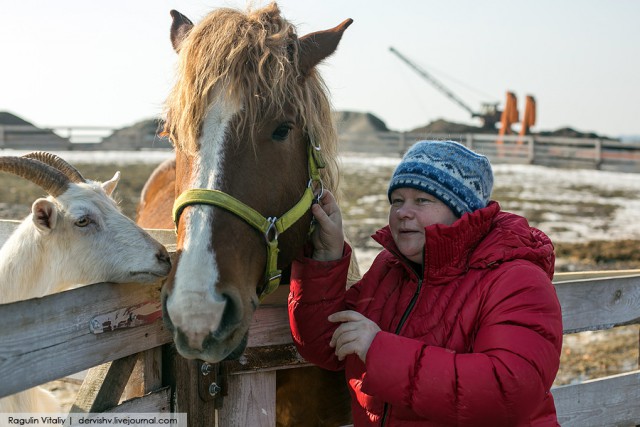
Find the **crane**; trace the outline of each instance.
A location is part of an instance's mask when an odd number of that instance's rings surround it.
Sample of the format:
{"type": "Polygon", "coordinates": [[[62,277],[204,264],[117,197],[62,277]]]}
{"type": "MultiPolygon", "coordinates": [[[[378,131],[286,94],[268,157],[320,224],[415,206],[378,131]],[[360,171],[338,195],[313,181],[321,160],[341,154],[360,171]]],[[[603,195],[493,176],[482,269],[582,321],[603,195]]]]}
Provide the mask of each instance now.
{"type": "Polygon", "coordinates": [[[498,110],[498,103],[482,103],[480,111],[476,112],[446,87],[432,76],[411,61],[394,48],[390,46],[389,50],[410,67],[448,97],[451,99],[464,109],[470,113],[472,118],[480,118],[483,123],[483,128],[488,129],[495,129],[496,123],[500,122],[502,112],[498,110]]]}

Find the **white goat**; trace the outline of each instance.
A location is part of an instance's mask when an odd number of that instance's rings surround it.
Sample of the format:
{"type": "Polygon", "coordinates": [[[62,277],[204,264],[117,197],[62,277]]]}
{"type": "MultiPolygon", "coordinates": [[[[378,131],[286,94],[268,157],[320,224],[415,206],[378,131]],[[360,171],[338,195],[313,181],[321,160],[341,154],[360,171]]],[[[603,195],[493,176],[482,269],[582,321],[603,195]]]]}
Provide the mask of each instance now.
{"type": "MultiPolygon", "coordinates": [[[[84,179],[77,170],[59,157],[49,153],[37,152],[20,157],[0,157],[0,170],[26,178],[43,188],[50,196],[34,201],[31,213],[12,234],[0,250],[0,281],[14,286],[0,291],[0,304],[38,297],[72,288],[80,284],[103,282],[152,282],[170,272],[170,258],[165,248],[121,212],[111,196],[119,180],[119,172],[110,180],[103,183],[84,179]]],[[[60,404],[52,394],[38,386],[0,399],[0,412],[62,412],[60,404]]]]}

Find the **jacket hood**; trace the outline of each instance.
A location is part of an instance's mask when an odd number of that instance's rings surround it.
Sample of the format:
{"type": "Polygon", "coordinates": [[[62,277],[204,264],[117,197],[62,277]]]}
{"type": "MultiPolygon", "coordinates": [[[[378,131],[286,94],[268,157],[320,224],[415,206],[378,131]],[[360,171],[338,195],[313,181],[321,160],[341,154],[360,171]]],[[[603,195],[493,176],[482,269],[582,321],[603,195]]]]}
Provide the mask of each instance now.
{"type": "MultiPolygon", "coordinates": [[[[501,210],[497,202],[493,201],[486,207],[464,215],[452,225],[437,224],[425,228],[425,256],[423,273],[431,285],[444,284],[471,269],[493,268],[502,263],[514,260],[527,260],[541,267],[551,280],[553,276],[555,259],[552,241],[542,231],[530,226],[524,217],[501,210]]],[[[408,261],[400,253],[393,239],[388,224],[371,237],[395,256],[388,262],[401,262],[408,266],[408,261]]]]}

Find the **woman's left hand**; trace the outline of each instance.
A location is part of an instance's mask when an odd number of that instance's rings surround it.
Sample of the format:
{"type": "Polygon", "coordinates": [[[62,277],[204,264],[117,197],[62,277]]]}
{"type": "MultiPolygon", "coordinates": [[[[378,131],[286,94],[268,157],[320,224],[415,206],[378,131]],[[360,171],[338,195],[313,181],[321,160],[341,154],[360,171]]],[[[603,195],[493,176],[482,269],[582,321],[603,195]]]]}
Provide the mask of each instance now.
{"type": "Polygon", "coordinates": [[[346,355],[351,354],[357,354],[362,361],[366,363],[366,355],[373,340],[376,334],[381,330],[376,323],[357,312],[352,310],[347,310],[332,314],[327,319],[332,322],[343,322],[335,331],[330,342],[330,346],[335,348],[335,352],[339,360],[343,360],[346,355]]]}

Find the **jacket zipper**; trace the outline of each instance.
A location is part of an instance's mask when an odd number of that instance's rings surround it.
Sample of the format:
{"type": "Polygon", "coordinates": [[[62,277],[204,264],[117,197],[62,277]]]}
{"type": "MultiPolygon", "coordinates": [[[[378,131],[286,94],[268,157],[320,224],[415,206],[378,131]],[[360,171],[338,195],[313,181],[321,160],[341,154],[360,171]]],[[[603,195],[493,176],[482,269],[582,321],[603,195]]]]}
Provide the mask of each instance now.
{"type": "MultiPolygon", "coordinates": [[[[414,294],[398,325],[394,334],[398,335],[403,326],[414,307],[416,303],[423,283],[423,279],[419,277],[418,285],[414,294]]],[[[389,408],[389,404],[385,402],[383,409],[383,413],[380,426],[383,427],[385,424],[389,408]]]]}

